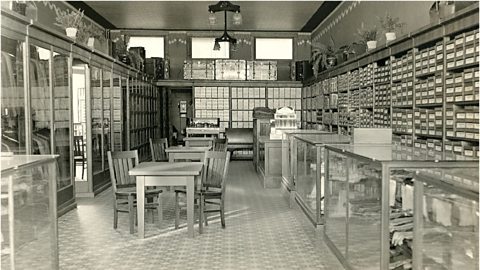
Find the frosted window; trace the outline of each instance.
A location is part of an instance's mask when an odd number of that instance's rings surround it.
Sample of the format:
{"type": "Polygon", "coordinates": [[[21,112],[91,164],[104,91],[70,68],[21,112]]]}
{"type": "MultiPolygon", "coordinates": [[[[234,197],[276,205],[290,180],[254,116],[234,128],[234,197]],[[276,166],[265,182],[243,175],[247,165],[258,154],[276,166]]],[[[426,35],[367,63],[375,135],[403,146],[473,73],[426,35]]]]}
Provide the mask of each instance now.
{"type": "Polygon", "coordinates": [[[289,60],[293,59],[293,40],[290,38],[256,38],[255,43],[255,51],[256,59],[274,60],[275,59],[289,59],[289,60]]]}
{"type": "Polygon", "coordinates": [[[204,58],[209,59],[216,59],[214,58],[220,59],[224,58],[229,59],[229,42],[220,42],[220,50],[218,51],[213,50],[214,45],[215,41],[215,38],[192,38],[192,59],[200,59],[204,58]]]}
{"type": "Polygon", "coordinates": [[[164,38],[162,37],[145,37],[131,36],[129,42],[129,48],[132,47],[143,47],[145,48],[146,58],[157,57],[165,58],[164,57],[164,38]]]}

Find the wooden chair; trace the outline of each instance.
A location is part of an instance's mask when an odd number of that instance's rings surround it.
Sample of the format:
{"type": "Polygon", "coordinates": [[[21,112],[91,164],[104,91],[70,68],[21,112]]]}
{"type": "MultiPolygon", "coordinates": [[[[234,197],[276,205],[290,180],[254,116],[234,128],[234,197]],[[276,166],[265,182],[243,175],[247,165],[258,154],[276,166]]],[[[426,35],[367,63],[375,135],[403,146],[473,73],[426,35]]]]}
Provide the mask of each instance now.
{"type": "Polygon", "coordinates": [[[152,160],[153,162],[160,161],[168,161],[168,157],[166,152],[165,151],[168,147],[168,142],[167,138],[162,138],[158,140],[153,140],[149,137],[152,160]]]}
{"type": "MultiPolygon", "coordinates": [[[[222,228],[225,228],[225,212],[224,210],[226,179],[228,171],[228,166],[230,159],[230,153],[226,151],[207,151],[204,161],[203,173],[201,180],[200,188],[195,191],[196,206],[198,206],[199,212],[198,214],[199,218],[199,232],[203,233],[203,221],[205,221],[205,225],[208,225],[207,218],[204,213],[216,212],[220,212],[220,215],[222,228]],[[218,205],[219,209],[206,209],[204,204],[211,204],[218,205]]],[[[179,203],[179,194],[181,193],[186,194],[185,189],[175,190],[175,228],[178,229],[180,208],[179,203]]]]}
{"type": "MultiPolygon", "coordinates": [[[[130,169],[139,164],[139,159],[137,150],[132,151],[120,151],[112,152],[108,151],[107,153],[114,198],[114,229],[117,229],[118,217],[118,212],[125,212],[129,213],[129,219],[130,233],[133,234],[134,230],[136,198],[136,181],[134,176],[130,176],[128,173],[130,169]],[[128,205],[128,209],[119,209],[123,205],[128,205]]],[[[162,193],[162,189],[149,189],[145,191],[146,202],[150,199],[151,203],[145,203],[145,208],[149,210],[157,210],[159,217],[159,225],[163,219],[160,193],[162,193]]]]}
{"type": "Polygon", "coordinates": [[[74,178],[76,175],[76,168],[77,164],[81,164],[82,170],[82,179],[84,179],[85,164],[86,160],[84,148],[85,147],[83,139],[83,136],[74,136],[74,150],[73,148],[74,156],[74,178]]]}
{"type": "Polygon", "coordinates": [[[213,141],[213,151],[227,151],[228,141],[226,138],[224,139],[215,138],[213,141]]]}

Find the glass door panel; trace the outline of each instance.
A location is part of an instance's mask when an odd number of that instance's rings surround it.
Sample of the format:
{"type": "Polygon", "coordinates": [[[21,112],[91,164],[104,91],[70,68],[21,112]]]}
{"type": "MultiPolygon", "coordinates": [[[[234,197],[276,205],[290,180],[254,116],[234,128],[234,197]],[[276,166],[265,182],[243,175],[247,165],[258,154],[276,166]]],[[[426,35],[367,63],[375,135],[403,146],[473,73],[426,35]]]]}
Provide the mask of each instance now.
{"type": "Polygon", "coordinates": [[[53,95],[54,101],[54,134],[55,154],[61,155],[58,159],[59,174],[58,177],[58,189],[71,185],[71,168],[70,145],[70,124],[71,104],[69,82],[69,69],[68,71],[69,56],[61,53],[53,52],[53,95]]]}
{"type": "Polygon", "coordinates": [[[30,49],[29,71],[31,100],[32,130],[32,154],[46,155],[51,153],[51,131],[50,127],[51,123],[51,104],[49,68],[51,57],[51,51],[31,44],[30,49]]]}
{"type": "Polygon", "coordinates": [[[112,88],[113,100],[113,122],[112,120],[113,126],[113,147],[114,145],[113,151],[119,151],[123,150],[122,143],[122,132],[123,128],[122,123],[122,96],[121,79],[119,74],[113,74],[113,84],[112,88]]]}
{"type": "Polygon", "coordinates": [[[101,69],[92,66],[91,71],[91,108],[92,128],[91,126],[92,134],[92,163],[93,175],[103,171],[102,170],[102,131],[103,120],[102,113],[103,108],[102,99],[102,92],[101,69]]]}
{"type": "Polygon", "coordinates": [[[103,158],[104,170],[108,170],[108,166],[107,151],[110,151],[111,147],[111,129],[110,129],[112,125],[111,120],[111,100],[112,72],[109,70],[103,70],[103,82],[102,87],[103,91],[103,138],[104,142],[103,147],[103,158]]]}
{"type": "Polygon", "coordinates": [[[1,152],[12,152],[16,154],[26,154],[25,129],[25,108],[24,93],[23,62],[23,42],[2,36],[1,39],[1,85],[2,89],[1,94],[1,116],[2,120],[1,129],[1,152]]]}

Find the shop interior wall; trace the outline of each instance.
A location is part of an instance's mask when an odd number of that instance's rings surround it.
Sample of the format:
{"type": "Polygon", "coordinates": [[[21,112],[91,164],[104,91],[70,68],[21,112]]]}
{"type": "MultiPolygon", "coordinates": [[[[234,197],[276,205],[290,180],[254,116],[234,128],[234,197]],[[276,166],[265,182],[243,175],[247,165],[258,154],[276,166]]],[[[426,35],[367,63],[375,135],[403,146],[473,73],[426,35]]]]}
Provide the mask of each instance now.
{"type": "MultiPolygon", "coordinates": [[[[330,37],[332,37],[337,48],[359,40],[357,32],[363,22],[366,28],[376,26],[380,29],[379,18],[385,16],[387,13],[394,17],[398,17],[401,22],[406,22],[403,33],[408,33],[416,30],[430,23],[429,14],[429,10],[434,1],[346,1],[341,3],[335,11],[322,23],[315,30],[312,34],[312,41],[319,42],[325,44],[330,44],[330,37]]],[[[385,39],[383,34],[377,44],[385,44],[385,39]]]]}

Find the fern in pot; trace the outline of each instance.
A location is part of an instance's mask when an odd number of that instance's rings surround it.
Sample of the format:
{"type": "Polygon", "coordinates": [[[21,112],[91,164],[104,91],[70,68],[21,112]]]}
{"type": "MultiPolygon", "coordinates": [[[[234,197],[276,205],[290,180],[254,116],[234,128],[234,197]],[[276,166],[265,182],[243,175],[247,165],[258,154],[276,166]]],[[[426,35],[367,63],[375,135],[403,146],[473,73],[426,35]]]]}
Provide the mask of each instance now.
{"type": "Polygon", "coordinates": [[[367,45],[367,49],[370,50],[375,49],[377,45],[377,37],[378,31],[375,25],[373,28],[365,28],[363,23],[362,22],[361,28],[357,30],[357,34],[360,38],[361,42],[362,42],[367,45]]]}
{"type": "Polygon", "coordinates": [[[399,30],[403,32],[403,27],[405,27],[406,23],[400,21],[399,17],[393,17],[389,14],[387,13],[385,17],[383,17],[379,18],[379,21],[383,30],[385,31],[386,40],[387,42],[392,41],[396,39],[396,31],[399,30]]]}
{"type": "Polygon", "coordinates": [[[67,36],[71,38],[75,39],[77,34],[78,29],[82,22],[83,16],[84,16],[84,12],[80,10],[64,11],[59,9],[55,9],[56,15],[56,21],[55,25],[59,26],[65,29],[66,33],[67,36]]]}
{"type": "Polygon", "coordinates": [[[85,31],[87,34],[88,38],[87,42],[87,46],[94,48],[95,42],[95,41],[102,42],[106,39],[103,31],[99,28],[92,24],[90,24],[85,27],[85,31]]]}

